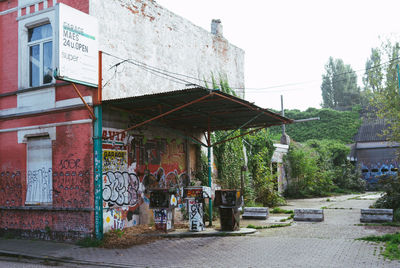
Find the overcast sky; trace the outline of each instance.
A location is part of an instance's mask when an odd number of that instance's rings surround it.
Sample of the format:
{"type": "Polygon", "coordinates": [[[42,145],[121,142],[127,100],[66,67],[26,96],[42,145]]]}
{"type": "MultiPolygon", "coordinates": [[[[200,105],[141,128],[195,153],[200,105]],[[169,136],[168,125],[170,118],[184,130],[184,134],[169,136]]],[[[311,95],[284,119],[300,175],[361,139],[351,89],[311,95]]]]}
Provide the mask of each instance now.
{"type": "MultiPolygon", "coordinates": [[[[354,70],[360,70],[365,68],[365,63],[370,54],[371,48],[381,45],[381,39],[397,37],[400,30],[400,0],[305,0],[250,0],[246,1],[232,0],[156,0],[160,5],[209,31],[211,19],[221,19],[223,27],[224,36],[233,44],[245,50],[245,73],[246,99],[264,108],[280,109],[280,95],[284,95],[284,108],[304,110],[310,107],[319,108],[322,101],[320,87],[325,64],[330,56],[343,59],[346,64],[350,64],[354,70]]],[[[356,74],[361,85],[362,70],[356,74]]]]}

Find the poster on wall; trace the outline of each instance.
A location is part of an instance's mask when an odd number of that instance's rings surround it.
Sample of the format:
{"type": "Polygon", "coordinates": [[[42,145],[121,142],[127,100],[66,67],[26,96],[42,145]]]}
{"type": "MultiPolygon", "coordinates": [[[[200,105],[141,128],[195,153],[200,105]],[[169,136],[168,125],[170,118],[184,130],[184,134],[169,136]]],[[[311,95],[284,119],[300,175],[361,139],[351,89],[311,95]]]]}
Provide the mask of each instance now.
{"type": "Polygon", "coordinates": [[[98,23],[96,18],[59,2],[56,6],[57,35],[56,42],[56,67],[54,75],[56,79],[68,81],[94,87],[98,87],[98,23]]]}
{"type": "Polygon", "coordinates": [[[103,173],[109,171],[126,171],[128,168],[128,162],[127,151],[125,150],[109,150],[103,149],[102,153],[103,161],[103,173]]]}

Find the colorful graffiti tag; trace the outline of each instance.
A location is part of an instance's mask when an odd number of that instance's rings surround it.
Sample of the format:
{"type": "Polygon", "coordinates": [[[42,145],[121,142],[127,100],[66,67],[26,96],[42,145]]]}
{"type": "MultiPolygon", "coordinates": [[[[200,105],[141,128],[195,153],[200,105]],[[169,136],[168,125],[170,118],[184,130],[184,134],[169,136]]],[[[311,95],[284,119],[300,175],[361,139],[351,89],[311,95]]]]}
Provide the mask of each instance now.
{"type": "Polygon", "coordinates": [[[376,188],[380,178],[385,175],[390,176],[396,176],[398,173],[398,163],[395,161],[386,161],[382,163],[378,162],[362,162],[360,165],[361,169],[362,179],[366,181],[367,185],[367,189],[374,189],[376,188]]]}
{"type": "MultiPolygon", "coordinates": [[[[139,223],[139,215],[138,207],[142,211],[142,203],[148,204],[143,209],[143,213],[148,210],[149,198],[149,189],[156,188],[177,188],[176,202],[178,207],[182,207],[182,193],[183,187],[189,184],[189,177],[184,170],[186,166],[186,156],[185,147],[183,141],[176,139],[172,139],[158,138],[148,139],[141,135],[131,135],[123,133],[119,129],[105,128],[103,132],[103,207],[104,232],[111,229],[122,229],[139,223]],[[116,135],[111,139],[107,139],[111,135],[116,135]]],[[[159,218],[161,223],[163,218],[159,218]]],[[[156,212],[161,215],[162,212],[156,212]]]]}
{"type": "Polygon", "coordinates": [[[138,178],[135,174],[126,172],[115,172],[109,171],[103,174],[103,201],[109,206],[117,205],[119,206],[128,205],[133,206],[138,204],[140,196],[139,189],[139,185],[140,183],[138,178]]]}

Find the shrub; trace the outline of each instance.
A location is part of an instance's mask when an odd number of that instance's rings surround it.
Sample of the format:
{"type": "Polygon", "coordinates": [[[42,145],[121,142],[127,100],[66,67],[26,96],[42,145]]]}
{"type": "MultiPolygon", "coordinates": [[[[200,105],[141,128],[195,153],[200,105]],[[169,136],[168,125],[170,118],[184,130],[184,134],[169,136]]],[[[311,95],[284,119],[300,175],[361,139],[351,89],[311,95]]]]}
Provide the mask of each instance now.
{"type": "Polygon", "coordinates": [[[386,208],[393,209],[394,211],[394,219],[400,222],[400,186],[399,177],[397,176],[392,176],[386,175],[388,176],[382,176],[379,181],[379,183],[383,190],[385,192],[383,196],[381,197],[375,202],[374,207],[379,208],[386,208]]]}
{"type": "Polygon", "coordinates": [[[295,197],[326,196],[333,192],[343,192],[343,190],[363,191],[365,188],[365,182],[362,180],[358,169],[347,160],[347,155],[349,152],[349,148],[340,142],[332,140],[309,140],[306,144],[292,143],[287,156],[285,159],[289,177],[289,183],[284,195],[295,197]]]}

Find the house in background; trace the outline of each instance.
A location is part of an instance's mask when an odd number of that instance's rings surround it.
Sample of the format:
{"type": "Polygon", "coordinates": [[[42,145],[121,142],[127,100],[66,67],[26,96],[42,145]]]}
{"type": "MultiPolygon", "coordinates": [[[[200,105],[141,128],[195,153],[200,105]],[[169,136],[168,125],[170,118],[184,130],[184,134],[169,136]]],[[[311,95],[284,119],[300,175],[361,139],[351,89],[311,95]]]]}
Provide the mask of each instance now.
{"type": "MultiPolygon", "coordinates": [[[[230,44],[223,36],[220,21],[213,20],[211,33],[158,5],[155,1],[101,0],[2,0],[0,4],[0,50],[2,57],[0,64],[0,153],[0,232],[13,232],[22,236],[50,239],[71,239],[93,235],[96,228],[102,232],[112,229],[119,229],[150,221],[151,213],[148,209],[146,190],[150,185],[163,186],[180,186],[188,181],[195,166],[195,142],[182,137],[181,133],[156,124],[143,126],[128,132],[122,130],[138,123],[142,119],[140,111],[131,105],[124,106],[124,99],[185,89],[188,84],[203,86],[211,83],[213,75],[228,81],[232,88],[244,89],[244,51],[230,44]],[[57,6],[60,2],[96,18],[98,22],[98,47],[102,52],[102,93],[92,86],[76,85],[76,91],[72,83],[56,80],[53,76],[58,48],[55,41],[60,32],[57,26],[57,6]],[[95,191],[95,175],[101,172],[102,193],[95,191]],[[101,195],[101,214],[96,214],[95,195],[101,195]],[[94,167],[100,152],[103,164],[100,170],[94,167]],[[103,112],[94,117],[90,111],[94,105],[103,112]],[[101,150],[95,150],[94,142],[101,138],[101,150]],[[100,126],[100,137],[94,131],[100,126]]],[[[166,97],[147,105],[160,114],[171,108],[166,97]]],[[[80,37],[72,34],[67,38],[76,45],[80,37]]],[[[80,29],[68,26],[79,33],[80,29]]],[[[244,96],[243,89],[237,94],[244,96]]],[[[171,105],[183,105],[176,102],[171,105]]]]}
{"type": "Polygon", "coordinates": [[[354,143],[351,151],[350,160],[356,162],[361,171],[362,178],[367,182],[367,189],[375,189],[380,176],[385,175],[397,175],[399,166],[398,155],[399,144],[394,142],[388,141],[386,136],[382,134],[386,128],[387,130],[387,124],[384,119],[373,118],[373,119],[364,118],[362,124],[354,138],[354,143]]]}

